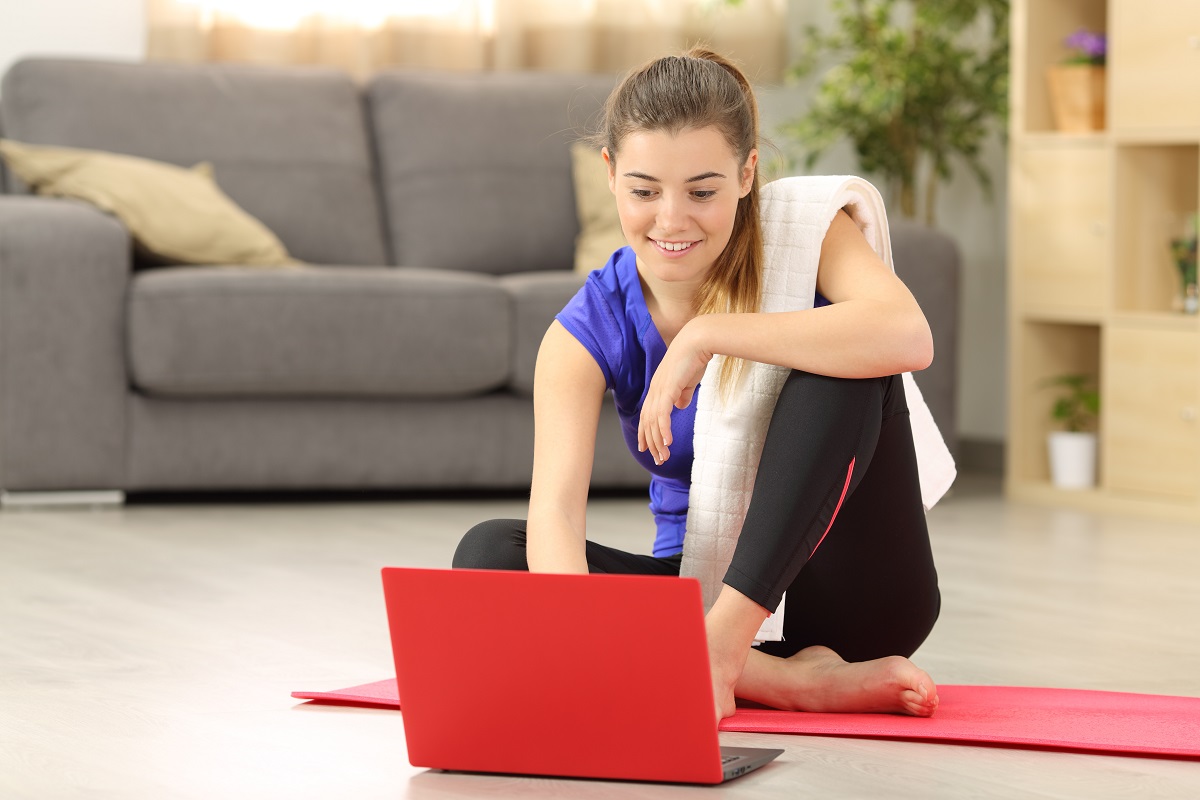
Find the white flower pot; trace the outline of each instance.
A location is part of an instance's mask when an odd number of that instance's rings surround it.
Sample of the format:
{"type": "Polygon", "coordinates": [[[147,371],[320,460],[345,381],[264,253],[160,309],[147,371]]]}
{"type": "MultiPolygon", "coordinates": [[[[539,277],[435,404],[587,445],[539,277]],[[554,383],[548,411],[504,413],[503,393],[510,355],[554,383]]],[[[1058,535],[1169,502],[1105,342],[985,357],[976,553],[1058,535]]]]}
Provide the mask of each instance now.
{"type": "Polygon", "coordinates": [[[1081,432],[1051,432],[1049,436],[1049,450],[1052,482],[1059,489],[1085,489],[1094,487],[1096,483],[1096,465],[1097,437],[1095,433],[1081,432]]]}

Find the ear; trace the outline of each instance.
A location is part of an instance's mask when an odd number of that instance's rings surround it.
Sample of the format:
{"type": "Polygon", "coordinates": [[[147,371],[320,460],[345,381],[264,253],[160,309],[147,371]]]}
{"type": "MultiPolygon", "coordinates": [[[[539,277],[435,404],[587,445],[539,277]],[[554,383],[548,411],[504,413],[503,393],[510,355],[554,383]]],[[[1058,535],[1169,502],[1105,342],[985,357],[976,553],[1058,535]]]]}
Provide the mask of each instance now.
{"type": "Polygon", "coordinates": [[[615,195],[616,191],[615,184],[615,163],[606,146],[600,151],[607,168],[609,187],[611,192],[615,195]]]}
{"type": "Polygon", "coordinates": [[[744,197],[748,195],[752,189],[758,157],[758,153],[757,149],[752,149],[742,170],[741,181],[741,192],[740,197],[744,197]]]}

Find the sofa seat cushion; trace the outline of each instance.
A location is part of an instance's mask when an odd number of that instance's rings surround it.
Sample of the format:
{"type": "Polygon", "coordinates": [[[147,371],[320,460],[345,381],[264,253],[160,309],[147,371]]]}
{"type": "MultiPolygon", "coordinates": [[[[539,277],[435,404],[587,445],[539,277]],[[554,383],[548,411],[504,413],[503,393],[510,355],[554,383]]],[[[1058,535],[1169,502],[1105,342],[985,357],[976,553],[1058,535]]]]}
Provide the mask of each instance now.
{"type": "Polygon", "coordinates": [[[518,394],[532,397],[535,365],[539,347],[546,332],[556,315],[579,290],[583,286],[586,276],[563,270],[515,274],[500,278],[500,282],[511,296],[514,316],[510,358],[512,367],[509,387],[518,394]]]}
{"type": "Polygon", "coordinates": [[[136,388],[148,394],[186,396],[448,397],[483,393],[506,385],[510,369],[511,300],[493,276],[426,270],[345,267],[310,267],[268,272],[242,267],[189,267],[141,272],[133,280],[129,302],[128,342],[131,378],[136,388]]]}

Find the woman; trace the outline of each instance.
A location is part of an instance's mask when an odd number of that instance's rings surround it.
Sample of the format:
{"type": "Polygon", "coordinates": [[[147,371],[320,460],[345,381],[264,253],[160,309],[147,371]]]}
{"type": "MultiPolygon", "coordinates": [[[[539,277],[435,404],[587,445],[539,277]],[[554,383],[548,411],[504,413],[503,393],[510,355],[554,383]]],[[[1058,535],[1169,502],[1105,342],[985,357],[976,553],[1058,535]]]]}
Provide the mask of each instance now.
{"type": "Polygon", "coordinates": [[[936,621],[940,602],[921,500],[900,372],[924,369],[932,360],[932,339],[926,320],[909,291],[879,259],[849,217],[840,211],[824,236],[818,270],[816,308],[789,313],[759,314],[763,255],[758,206],[757,105],[750,84],[736,67],[710,50],[694,49],[684,56],[661,58],[628,75],[606,104],[602,153],[628,245],[595,272],[549,328],[539,350],[535,376],[535,450],[529,519],[488,521],[470,530],[458,547],[453,566],[559,572],[678,574],[686,519],[696,388],[713,354],[729,356],[717,391],[736,393],[738,365],[747,360],[792,368],[772,416],[747,517],[720,594],[705,618],[717,720],[735,713],[735,697],[786,710],[892,712],[928,716],[938,707],[936,686],[909,658],[936,621]],[[585,540],[585,510],[601,402],[611,388],[630,448],[652,475],[650,498],[658,530],[652,556],[625,553],[585,540]],[[753,638],[786,589],[784,640],[752,648],[753,638]]]}

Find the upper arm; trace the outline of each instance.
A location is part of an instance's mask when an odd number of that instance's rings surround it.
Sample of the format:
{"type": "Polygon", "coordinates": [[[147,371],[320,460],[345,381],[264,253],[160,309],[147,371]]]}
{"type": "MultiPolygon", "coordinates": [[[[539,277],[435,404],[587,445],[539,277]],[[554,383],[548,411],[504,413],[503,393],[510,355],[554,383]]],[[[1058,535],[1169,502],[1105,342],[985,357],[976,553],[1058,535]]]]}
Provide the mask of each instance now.
{"type": "Polygon", "coordinates": [[[919,311],[916,301],[903,283],[875,252],[857,226],[845,211],[839,210],[832,221],[823,240],[817,278],[817,291],[832,303],[844,302],[853,299],[869,299],[901,304],[919,311]]]}
{"type": "Polygon", "coordinates": [[[582,531],[593,462],[596,434],[602,401],[607,388],[604,375],[592,354],[556,320],[551,325],[542,341],[537,358],[534,381],[535,434],[533,479],[531,489],[531,516],[538,510],[559,510],[582,531]]]}
{"type": "Polygon", "coordinates": [[[840,210],[831,223],[823,241],[817,279],[817,290],[834,305],[854,301],[839,308],[854,318],[854,327],[877,342],[886,342],[890,353],[884,360],[884,370],[911,371],[927,368],[933,357],[933,341],[928,322],[913,295],[888,265],[881,260],[848,214],[840,210]]]}

